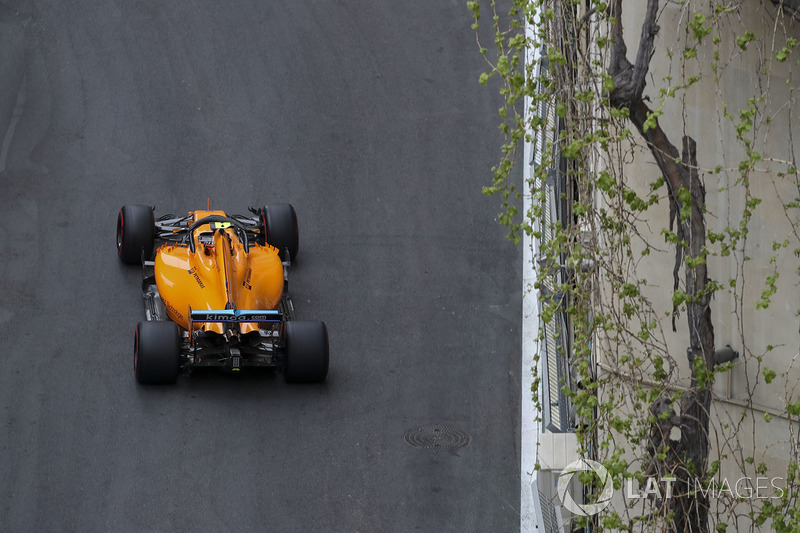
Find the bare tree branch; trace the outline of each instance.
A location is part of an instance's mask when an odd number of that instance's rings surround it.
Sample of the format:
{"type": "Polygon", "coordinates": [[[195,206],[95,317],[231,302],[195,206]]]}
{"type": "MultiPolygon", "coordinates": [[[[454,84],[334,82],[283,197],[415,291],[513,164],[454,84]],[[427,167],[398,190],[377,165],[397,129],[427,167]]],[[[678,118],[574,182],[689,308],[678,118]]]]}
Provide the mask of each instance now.
{"type": "Polygon", "coordinates": [[[642,28],[641,36],[635,64],[631,64],[627,57],[627,47],[623,37],[622,14],[622,0],[615,0],[613,6],[613,15],[615,22],[612,31],[613,45],[611,51],[611,60],[609,72],[613,79],[615,88],[611,92],[610,97],[612,105],[616,107],[630,107],[637,101],[642,99],[644,89],[646,85],[646,77],[655,48],[654,40],[660,28],[656,23],[658,8],[658,0],[648,0],[646,13],[642,28]]]}

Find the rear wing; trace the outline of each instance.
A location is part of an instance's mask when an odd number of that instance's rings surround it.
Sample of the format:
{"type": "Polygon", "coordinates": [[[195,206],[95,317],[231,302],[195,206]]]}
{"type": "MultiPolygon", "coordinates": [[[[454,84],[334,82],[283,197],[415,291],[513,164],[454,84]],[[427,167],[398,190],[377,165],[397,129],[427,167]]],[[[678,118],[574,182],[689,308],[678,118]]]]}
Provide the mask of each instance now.
{"type": "Polygon", "coordinates": [[[228,309],[224,310],[191,310],[188,322],[190,332],[194,323],[236,323],[257,322],[261,323],[266,322],[279,323],[283,321],[283,314],[277,310],[237,310],[228,309]]]}

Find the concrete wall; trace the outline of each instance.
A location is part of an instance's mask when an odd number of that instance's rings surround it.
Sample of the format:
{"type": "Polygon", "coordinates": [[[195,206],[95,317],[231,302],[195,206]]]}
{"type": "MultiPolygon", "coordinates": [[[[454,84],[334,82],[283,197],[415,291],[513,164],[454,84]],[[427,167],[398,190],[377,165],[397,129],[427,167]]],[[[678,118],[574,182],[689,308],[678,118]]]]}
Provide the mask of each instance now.
{"type": "MultiPolygon", "coordinates": [[[[660,31],[645,93],[652,109],[664,104],[659,123],[680,150],[682,134],[691,135],[697,142],[697,155],[707,193],[707,229],[721,233],[728,227],[737,228],[743,216],[747,194],[740,180],[739,163],[747,158],[744,143],[736,138],[735,123],[751,98],[765,97],[758,103],[760,127],[745,136],[764,158],[749,175],[749,195],[763,200],[753,211],[743,252],[709,258],[709,277],[732,289],[716,293],[711,303],[717,348],[728,343],[742,354],[728,374],[720,375],[714,389],[716,394],[712,416],[714,449],[712,460],[723,454],[721,476],[734,479],[743,475],[756,476],[755,466],[763,461],[774,475],[784,474],[792,453],[789,422],[782,417],[788,398],[798,399],[800,376],[798,321],[800,294],[796,249],[800,249],[796,225],[800,220],[798,209],[784,209],[784,204],[800,196],[794,177],[778,177],[800,148],[799,109],[792,86],[800,82],[799,49],[783,64],[773,59],[790,35],[800,40],[800,23],[776,15],[776,10],[769,2],[745,1],[721,28],[717,80],[710,64],[714,61],[713,31],[698,48],[697,60],[682,60],[683,51],[696,43],[683,29],[695,10],[707,9],[707,3],[694,2],[684,8],[676,2],[665,3],[659,18],[660,31]],[[658,88],[679,84],[700,73],[704,79],[673,99],[661,100],[658,88]],[[778,272],[777,291],[767,309],[756,309],[768,276],[778,272]],[[765,40],[761,43],[752,42],[744,52],[735,41],[747,29],[765,40]],[[779,373],[771,385],[765,384],[761,371],[765,366],[779,373]],[[749,455],[754,457],[754,466],[743,473],[739,467],[749,455]],[[775,252],[772,245],[789,239],[788,247],[775,252]],[[773,415],[770,423],[765,422],[765,413],[773,415]],[[750,399],[757,409],[747,407],[750,399]]],[[[685,354],[689,338],[685,312],[676,321],[677,331],[672,332],[671,318],[665,315],[672,309],[674,247],[665,243],[659,231],[669,222],[667,198],[648,212],[648,223],[640,226],[644,236],[659,246],[637,266],[636,277],[648,279],[646,293],[660,319],[669,350],[678,365],[679,385],[688,385],[690,374],[685,354]]],[[[633,136],[639,145],[624,170],[625,182],[643,195],[660,173],[637,133],[633,136]]],[[[646,2],[625,2],[623,22],[630,60],[634,60],[646,2]]],[[[599,363],[614,366],[607,353],[598,353],[599,363]]],[[[721,248],[708,244],[717,254],[721,248]]]]}
{"type": "MultiPolygon", "coordinates": [[[[696,11],[712,19],[707,2],[662,2],[659,20],[660,29],[645,91],[651,109],[663,108],[659,123],[679,151],[683,134],[697,141],[697,158],[707,197],[707,230],[719,233],[740,226],[748,197],[762,200],[752,211],[747,238],[730,256],[722,257],[720,245],[709,244],[709,277],[727,288],[716,293],[711,303],[716,347],[728,344],[741,353],[731,370],[717,377],[711,416],[712,460],[720,460],[719,479],[760,478],[759,463],[766,465],[768,479],[784,476],[791,458],[797,460],[796,435],[800,428],[786,416],[786,403],[800,399],[800,339],[798,315],[800,308],[800,234],[800,210],[786,208],[786,204],[800,197],[796,176],[781,176],[800,153],[800,107],[794,85],[800,85],[800,47],[784,62],[775,61],[775,54],[792,36],[800,42],[800,22],[781,16],[771,2],[745,0],[724,16],[699,47],[685,27],[696,11]],[[747,148],[734,127],[753,98],[757,107],[756,126],[743,136],[762,157],[743,182],[739,166],[747,157],[747,148]],[[768,276],[778,273],[777,290],[766,309],[757,309],[768,276]],[[662,99],[659,89],[679,86],[698,74],[702,79],[673,98],[662,99]],[[751,30],[756,39],[743,51],[735,39],[751,30]],[[778,373],[771,384],[766,384],[762,372],[766,367],[778,373]],[[696,48],[697,59],[683,59],[685,49],[696,48]],[[714,36],[719,35],[719,47],[713,45],[714,36]],[[775,246],[788,240],[788,246],[775,246]]],[[[652,302],[652,315],[659,323],[662,339],[675,367],[670,370],[674,393],[691,384],[687,353],[689,335],[685,311],[672,323],[674,246],[666,243],[661,233],[670,220],[665,186],[661,188],[662,199],[636,226],[645,241],[634,245],[635,264],[628,275],[647,280],[642,293],[652,302]],[[646,242],[653,244],[648,257],[638,257],[646,242]]],[[[644,196],[661,173],[639,135],[635,131],[622,173],[625,184],[644,196]]],[[[598,336],[596,350],[599,373],[617,384],[625,380],[612,371],[628,348],[598,336]]],[[[634,61],[646,3],[630,0],[624,3],[623,23],[630,61],[634,61]]],[[[625,508],[632,502],[618,489],[612,504],[623,516],[641,513],[642,505],[625,508]]],[[[641,414],[646,407],[630,396],[619,399],[619,412],[641,414]]],[[[748,530],[752,525],[746,517],[722,517],[731,530],[748,530]]],[[[554,465],[556,452],[546,443],[540,445],[541,463],[554,465]]],[[[731,508],[732,499],[711,498],[712,514],[731,508]]],[[[615,301],[610,285],[601,285],[597,295],[606,304],[615,301]]],[[[763,503],[752,498],[735,508],[741,515],[763,503]]],[[[627,449],[625,455],[632,460],[643,455],[642,449],[627,449]]],[[[653,379],[646,371],[636,376],[644,385],[653,379]]],[[[600,390],[601,402],[613,391],[600,390]]],[[[607,458],[613,450],[603,450],[600,459],[607,458]]],[[[631,446],[619,439],[620,446],[631,446]]]]}

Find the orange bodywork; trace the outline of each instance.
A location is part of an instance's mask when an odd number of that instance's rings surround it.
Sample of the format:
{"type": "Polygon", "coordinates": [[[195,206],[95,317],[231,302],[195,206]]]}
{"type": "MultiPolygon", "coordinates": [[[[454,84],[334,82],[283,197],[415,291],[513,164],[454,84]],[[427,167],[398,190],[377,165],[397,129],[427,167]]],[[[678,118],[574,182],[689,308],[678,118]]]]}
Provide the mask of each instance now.
{"type": "MultiPolygon", "coordinates": [[[[158,250],[155,260],[155,272],[157,288],[166,308],[169,318],[184,328],[188,330],[190,310],[219,310],[228,309],[251,310],[273,310],[278,308],[283,291],[284,277],[283,266],[276,248],[251,242],[247,253],[233,229],[216,227],[209,224],[198,227],[192,237],[195,247],[194,254],[185,243],[163,244],[158,250]]],[[[194,323],[193,328],[224,334],[227,325],[221,323],[194,323]]],[[[210,215],[228,216],[222,211],[199,210],[192,213],[195,221],[210,215]]],[[[241,334],[258,330],[258,323],[243,323],[239,325],[241,334]]]]}

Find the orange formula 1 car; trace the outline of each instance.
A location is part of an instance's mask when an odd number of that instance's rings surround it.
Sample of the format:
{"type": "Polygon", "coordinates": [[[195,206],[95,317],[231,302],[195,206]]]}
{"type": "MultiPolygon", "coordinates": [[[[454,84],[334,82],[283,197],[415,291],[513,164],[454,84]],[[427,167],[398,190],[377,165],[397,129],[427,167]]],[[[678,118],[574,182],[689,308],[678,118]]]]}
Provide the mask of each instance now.
{"type": "Polygon", "coordinates": [[[322,321],[294,320],[294,309],[288,293],[288,268],[298,252],[298,228],[295,210],[290,204],[275,204],[251,210],[253,216],[229,215],[219,210],[196,210],[181,218],[170,214],[156,219],[152,207],[140,205],[125,205],[120,210],[117,223],[117,249],[120,260],[127,264],[142,264],[144,271],[142,286],[146,319],[137,324],[134,347],[134,371],[137,381],[144,384],[174,383],[182,372],[186,374],[199,367],[219,367],[235,373],[246,367],[281,367],[288,382],[322,382],[328,374],[329,349],[327,328],[322,321]]]}

